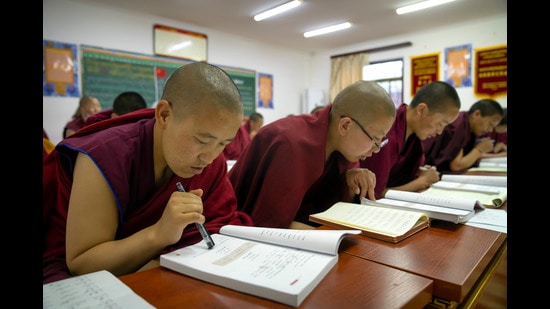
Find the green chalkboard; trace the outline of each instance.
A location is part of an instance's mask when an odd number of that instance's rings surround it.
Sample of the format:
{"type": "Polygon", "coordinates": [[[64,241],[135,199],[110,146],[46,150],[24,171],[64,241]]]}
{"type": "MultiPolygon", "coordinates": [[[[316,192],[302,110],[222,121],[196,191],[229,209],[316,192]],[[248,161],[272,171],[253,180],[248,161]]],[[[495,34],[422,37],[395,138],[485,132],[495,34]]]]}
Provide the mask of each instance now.
{"type": "MultiPolygon", "coordinates": [[[[111,108],[113,101],[118,94],[127,91],[135,91],[141,94],[150,107],[159,100],[166,80],[177,68],[192,61],[172,59],[167,57],[152,56],[81,45],[82,77],[82,94],[98,97],[104,109],[111,108]]],[[[256,93],[256,71],[217,65],[228,73],[234,80],[241,94],[244,108],[244,115],[249,115],[255,111],[256,93]]]]}

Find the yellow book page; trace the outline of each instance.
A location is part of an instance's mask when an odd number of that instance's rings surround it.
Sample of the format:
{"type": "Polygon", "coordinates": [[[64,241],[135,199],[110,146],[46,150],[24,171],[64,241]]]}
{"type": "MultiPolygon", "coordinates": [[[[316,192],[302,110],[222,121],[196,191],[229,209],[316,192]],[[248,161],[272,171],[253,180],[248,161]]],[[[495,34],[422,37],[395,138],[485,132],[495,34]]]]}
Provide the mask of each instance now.
{"type": "Polygon", "coordinates": [[[387,235],[400,236],[404,234],[416,225],[420,218],[424,217],[428,220],[427,215],[422,213],[395,209],[350,203],[342,202],[338,202],[326,211],[312,215],[314,217],[367,231],[379,232],[387,235]]]}

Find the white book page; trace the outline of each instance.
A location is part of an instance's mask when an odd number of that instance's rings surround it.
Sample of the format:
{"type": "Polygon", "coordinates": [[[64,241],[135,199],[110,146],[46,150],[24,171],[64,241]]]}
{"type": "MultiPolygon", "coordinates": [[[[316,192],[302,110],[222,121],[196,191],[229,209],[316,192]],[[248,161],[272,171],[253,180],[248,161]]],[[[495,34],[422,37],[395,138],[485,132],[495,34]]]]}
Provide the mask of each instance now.
{"type": "Polygon", "coordinates": [[[480,163],[486,162],[493,163],[507,163],[507,156],[503,156],[505,157],[492,157],[482,158],[480,161],[480,163]]]}
{"type": "Polygon", "coordinates": [[[507,163],[495,162],[480,162],[478,166],[482,168],[487,167],[496,167],[507,168],[507,163]]]}
{"type": "Polygon", "coordinates": [[[61,280],[49,283],[43,285],[43,308],[137,308],[155,308],[147,302],[111,273],[107,271],[104,270],[92,273],[61,280]]]}
{"type": "Polygon", "coordinates": [[[502,176],[480,175],[462,175],[444,174],[441,178],[442,181],[454,182],[463,183],[485,185],[501,187],[507,187],[507,176],[502,176]]]}
{"type": "Polygon", "coordinates": [[[505,233],[507,233],[507,211],[500,209],[487,209],[478,212],[464,224],[482,228],[489,229],[505,233]]]}
{"type": "Polygon", "coordinates": [[[466,216],[471,212],[468,210],[458,209],[454,208],[444,207],[426,204],[390,199],[383,198],[377,200],[374,202],[367,199],[363,199],[363,203],[367,204],[372,204],[374,205],[379,204],[393,206],[397,206],[413,210],[421,211],[440,212],[460,216],[466,216]]]}
{"type": "Polygon", "coordinates": [[[339,244],[345,235],[350,234],[360,234],[361,230],[302,230],[277,228],[255,227],[231,225],[225,225],[220,230],[220,234],[226,235],[280,245],[295,248],[335,255],[338,253],[339,244]]]}
{"type": "Polygon", "coordinates": [[[479,166],[477,167],[472,167],[467,170],[468,171],[474,172],[478,171],[489,172],[507,172],[507,166],[479,166]]]}
{"type": "Polygon", "coordinates": [[[468,191],[484,193],[489,194],[500,194],[502,191],[506,191],[506,187],[501,187],[485,185],[474,184],[457,182],[445,181],[442,180],[432,184],[431,187],[436,188],[452,190],[468,191]]]}
{"type": "Polygon", "coordinates": [[[216,245],[211,250],[199,243],[176,250],[160,256],[160,265],[199,279],[240,291],[290,304],[293,298],[289,295],[300,295],[306,291],[306,296],[338,260],[338,255],[332,255],[268,244],[221,234],[211,234],[216,245]]]}
{"type": "Polygon", "coordinates": [[[385,198],[401,200],[416,203],[428,204],[433,205],[460,209],[467,210],[474,210],[477,205],[483,208],[477,200],[465,198],[460,197],[460,193],[453,195],[455,196],[445,195],[433,195],[428,193],[429,189],[428,190],[420,193],[416,192],[412,192],[395,190],[388,190],[385,195],[385,198]]]}

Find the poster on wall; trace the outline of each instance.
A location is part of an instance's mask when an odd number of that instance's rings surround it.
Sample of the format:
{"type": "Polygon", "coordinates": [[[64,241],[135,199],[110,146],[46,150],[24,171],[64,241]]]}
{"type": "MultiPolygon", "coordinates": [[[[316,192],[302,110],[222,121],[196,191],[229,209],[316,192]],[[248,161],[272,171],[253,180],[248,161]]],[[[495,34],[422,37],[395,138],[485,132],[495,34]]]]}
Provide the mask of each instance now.
{"type": "Polygon", "coordinates": [[[262,73],[258,73],[258,84],[259,92],[258,103],[258,107],[268,108],[273,109],[273,76],[269,74],[262,73]]]}
{"type": "Polygon", "coordinates": [[[439,80],[439,59],[440,53],[433,53],[435,54],[430,54],[418,56],[411,56],[411,96],[414,96],[418,90],[423,86],[434,81],[439,80]]]}
{"type": "Polygon", "coordinates": [[[467,44],[445,49],[445,81],[456,88],[461,87],[472,87],[471,68],[471,59],[472,49],[471,44],[467,44]]]}
{"type": "Polygon", "coordinates": [[[78,76],[77,45],[73,44],[43,40],[43,96],[53,96],[80,97],[80,91],[78,85],[78,76]]]}
{"type": "Polygon", "coordinates": [[[498,96],[502,96],[507,95],[507,45],[500,45],[486,48],[475,49],[476,54],[475,59],[475,84],[474,91],[476,96],[494,98],[498,96]]]}

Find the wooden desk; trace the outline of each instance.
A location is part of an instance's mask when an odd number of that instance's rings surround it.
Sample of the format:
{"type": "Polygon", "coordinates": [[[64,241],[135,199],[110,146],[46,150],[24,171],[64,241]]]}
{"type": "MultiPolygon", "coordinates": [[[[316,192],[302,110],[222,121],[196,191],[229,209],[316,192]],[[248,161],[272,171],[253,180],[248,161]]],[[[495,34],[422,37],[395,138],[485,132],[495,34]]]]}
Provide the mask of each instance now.
{"type": "MultiPolygon", "coordinates": [[[[327,275],[303,302],[299,308],[404,308],[424,308],[432,299],[433,281],[429,279],[347,254],[340,253],[338,263],[327,275]]],[[[157,308],[293,308],[286,305],[204,282],[161,267],[151,269],[122,276],[120,279],[142,297],[157,308]]],[[[342,245],[349,240],[344,239],[342,245]]]]}
{"type": "Polygon", "coordinates": [[[433,221],[432,226],[396,244],[389,243],[360,235],[355,235],[347,237],[356,245],[347,247],[343,252],[401,270],[427,277],[434,281],[433,293],[434,297],[457,303],[466,302],[474,304],[476,300],[471,298],[479,296],[479,290],[486,282],[498,264],[506,248],[506,234],[495,231],[441,221],[433,221]]]}

